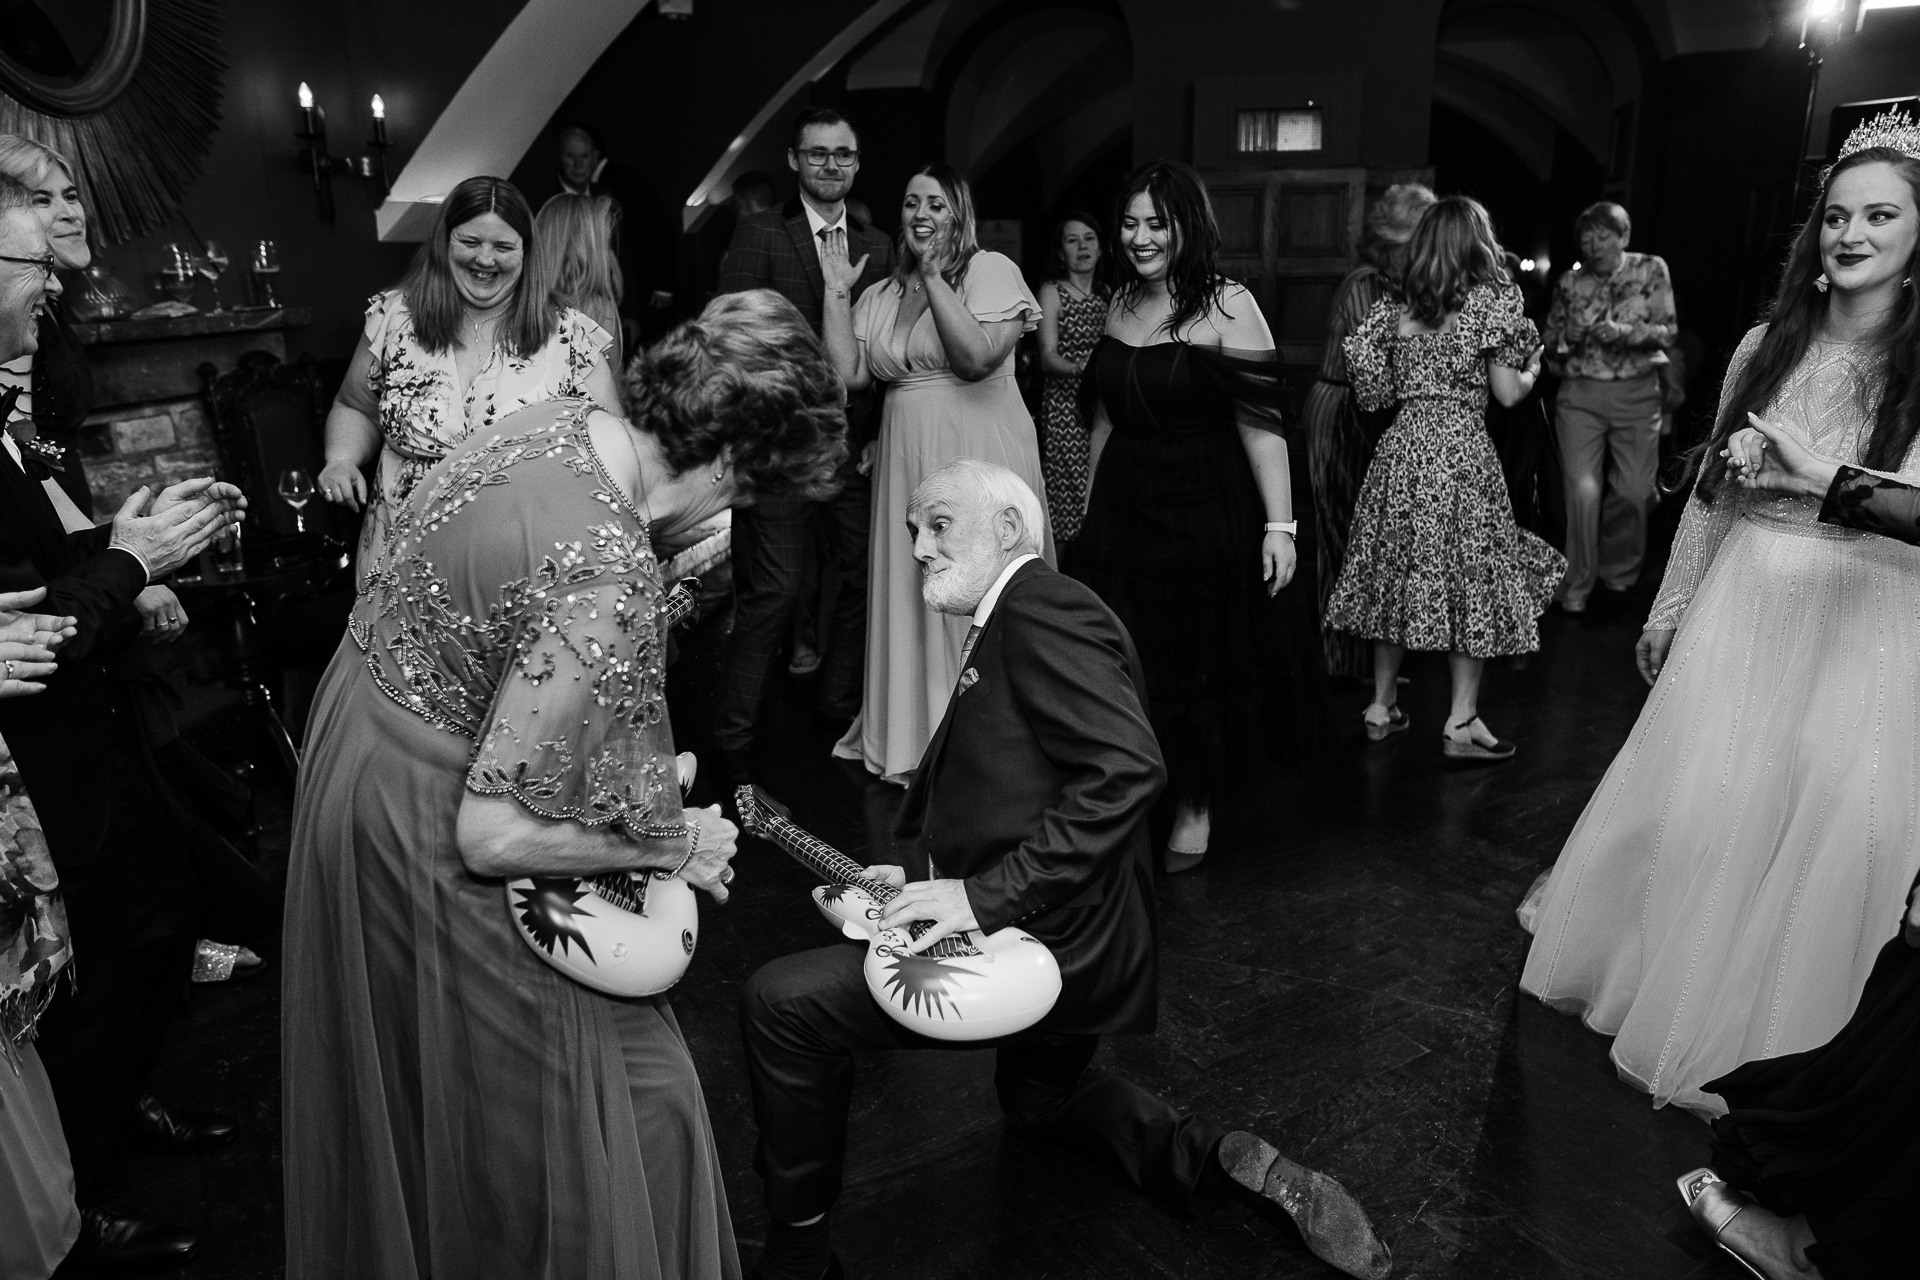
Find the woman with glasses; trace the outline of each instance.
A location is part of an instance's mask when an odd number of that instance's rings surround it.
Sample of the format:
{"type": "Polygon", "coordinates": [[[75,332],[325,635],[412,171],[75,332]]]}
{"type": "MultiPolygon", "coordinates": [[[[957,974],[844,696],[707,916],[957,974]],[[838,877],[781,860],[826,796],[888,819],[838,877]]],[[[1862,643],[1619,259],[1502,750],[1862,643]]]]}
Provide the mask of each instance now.
{"type": "Polygon", "coordinates": [[[533,217],[519,189],[501,178],[476,176],[457,185],[440,207],[432,229],[400,284],[370,300],[364,331],[326,424],[326,461],[317,483],[327,500],[365,512],[357,560],[360,582],[384,540],[391,516],[429,469],[471,433],[529,405],[559,398],[586,396],[616,415],[622,411],[609,358],[614,339],[583,312],[561,302],[541,260],[533,256],[533,217]],[[371,489],[361,469],[378,457],[371,489]]]}
{"type": "MultiPolygon", "coordinates": [[[[909,497],[924,477],[957,458],[969,457],[1002,464],[1019,474],[1037,494],[1045,492],[1036,434],[1013,377],[1015,343],[1039,324],[1040,308],[1016,265],[1003,255],[978,247],[970,186],[953,167],[935,162],[911,177],[903,201],[897,266],[890,280],[850,298],[867,259],[854,263],[822,255],[825,284],[824,337],[837,368],[851,390],[882,382],[888,387],[874,473],[866,677],[862,712],[834,752],[893,782],[907,783],[942,716],[960,671],[968,619],[929,611],[921,598],[921,573],[905,523],[909,497]]],[[[1054,563],[1053,534],[1047,531],[1043,555],[1054,563]]]]}

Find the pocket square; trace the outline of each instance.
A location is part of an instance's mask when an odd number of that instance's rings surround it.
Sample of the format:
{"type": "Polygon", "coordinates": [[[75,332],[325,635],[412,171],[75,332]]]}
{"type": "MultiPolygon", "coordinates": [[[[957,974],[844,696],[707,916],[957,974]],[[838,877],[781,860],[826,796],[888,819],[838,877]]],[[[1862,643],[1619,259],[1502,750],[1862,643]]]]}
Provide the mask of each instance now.
{"type": "Polygon", "coordinates": [[[957,692],[963,694],[975,684],[979,678],[976,668],[968,667],[963,672],[959,680],[957,692]]]}

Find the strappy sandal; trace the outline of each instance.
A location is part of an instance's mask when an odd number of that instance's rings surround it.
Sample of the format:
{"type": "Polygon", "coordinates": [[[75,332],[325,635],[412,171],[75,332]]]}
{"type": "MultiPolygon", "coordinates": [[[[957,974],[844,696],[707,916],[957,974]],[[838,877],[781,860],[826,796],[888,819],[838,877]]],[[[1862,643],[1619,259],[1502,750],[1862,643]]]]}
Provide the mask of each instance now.
{"type": "Polygon", "coordinates": [[[1472,734],[1473,727],[1487,728],[1477,716],[1470,720],[1450,724],[1443,735],[1443,754],[1447,759],[1467,763],[1498,763],[1512,759],[1518,750],[1513,742],[1497,739],[1490,745],[1481,743],[1472,734]],[[1455,733],[1462,731],[1464,736],[1456,738],[1455,733]]]}
{"type": "Polygon", "coordinates": [[[1384,707],[1376,703],[1368,706],[1362,714],[1367,738],[1375,742],[1382,741],[1393,734],[1410,729],[1410,718],[1397,704],[1391,707],[1384,707]],[[1383,713],[1376,718],[1375,711],[1383,713]]]}
{"type": "Polygon", "coordinates": [[[1757,1280],[1768,1280],[1765,1274],[1721,1239],[1721,1235],[1729,1224],[1753,1203],[1728,1185],[1710,1168],[1702,1167],[1689,1172],[1676,1180],[1680,1193],[1695,1221],[1717,1246],[1757,1280]]]}

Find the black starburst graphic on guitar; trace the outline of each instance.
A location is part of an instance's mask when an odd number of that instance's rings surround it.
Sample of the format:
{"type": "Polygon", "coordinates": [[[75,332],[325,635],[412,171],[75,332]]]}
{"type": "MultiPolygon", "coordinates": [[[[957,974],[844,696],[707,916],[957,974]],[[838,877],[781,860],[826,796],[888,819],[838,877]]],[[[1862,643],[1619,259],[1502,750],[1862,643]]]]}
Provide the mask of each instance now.
{"type": "Polygon", "coordinates": [[[592,914],[576,905],[591,892],[585,883],[574,879],[534,878],[530,880],[531,889],[518,889],[521,922],[533,940],[551,955],[557,945],[564,955],[570,939],[590,960],[595,958],[581,930],[573,922],[575,915],[588,916],[592,914]]]}
{"type": "Polygon", "coordinates": [[[978,972],[922,954],[909,954],[903,949],[890,949],[887,966],[886,991],[889,998],[897,998],[902,1007],[910,1011],[946,1018],[950,1011],[958,1017],[958,1007],[952,998],[960,976],[982,977],[978,972]]]}

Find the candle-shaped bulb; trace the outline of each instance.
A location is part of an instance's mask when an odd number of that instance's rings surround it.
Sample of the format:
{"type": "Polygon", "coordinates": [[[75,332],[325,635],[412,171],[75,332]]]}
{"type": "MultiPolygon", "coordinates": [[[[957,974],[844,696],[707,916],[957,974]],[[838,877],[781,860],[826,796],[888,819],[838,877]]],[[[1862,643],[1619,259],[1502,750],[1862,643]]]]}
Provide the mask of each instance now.
{"type": "Polygon", "coordinates": [[[372,115],[375,120],[384,120],[386,108],[383,98],[377,92],[372,98],[371,105],[372,115]]]}
{"type": "Polygon", "coordinates": [[[310,110],[314,103],[313,94],[306,82],[300,82],[298,89],[298,99],[300,107],[304,110],[310,110]]]}

